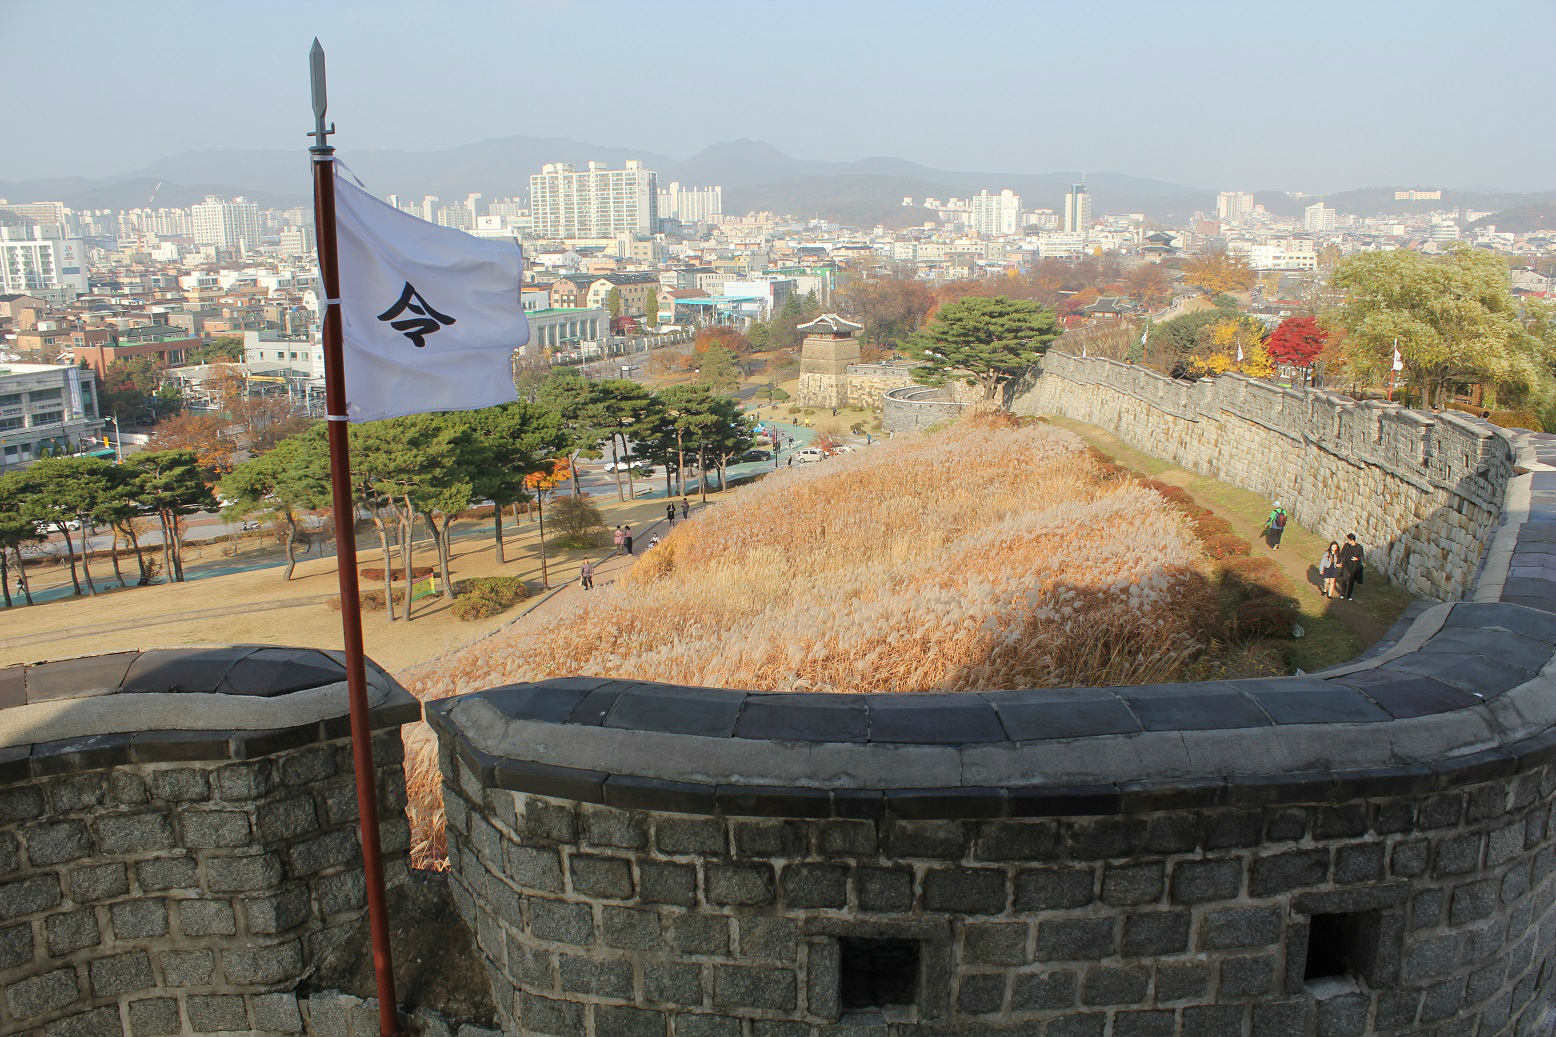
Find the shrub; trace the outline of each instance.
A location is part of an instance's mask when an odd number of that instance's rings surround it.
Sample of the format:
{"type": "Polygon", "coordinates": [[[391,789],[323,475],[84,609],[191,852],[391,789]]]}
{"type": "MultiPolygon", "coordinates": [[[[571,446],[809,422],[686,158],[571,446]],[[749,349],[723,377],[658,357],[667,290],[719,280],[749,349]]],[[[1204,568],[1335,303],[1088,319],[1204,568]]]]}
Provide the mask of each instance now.
{"type": "Polygon", "coordinates": [[[1288,637],[1293,633],[1294,619],[1293,610],[1287,605],[1267,598],[1242,602],[1236,610],[1235,626],[1238,631],[1246,635],[1288,637]]]}
{"type": "Polygon", "coordinates": [[[1202,544],[1207,555],[1214,560],[1248,557],[1251,550],[1247,541],[1233,533],[1218,534],[1203,538],[1202,544]]]}
{"type": "Polygon", "coordinates": [[[504,609],[528,597],[528,589],[519,577],[481,577],[461,581],[455,585],[456,596],[477,595],[496,600],[504,609]]]}
{"type": "MultiPolygon", "coordinates": [[[[384,569],[380,567],[366,567],[359,570],[360,579],[372,582],[384,582],[384,569]]],[[[412,571],[413,581],[422,581],[433,575],[436,571],[434,567],[428,566],[413,566],[412,571]]],[[[393,580],[398,581],[403,580],[404,568],[393,568],[392,572],[393,580]]]]}
{"type": "Polygon", "coordinates": [[[598,508],[587,495],[559,497],[551,507],[550,522],[556,534],[556,545],[563,548],[589,549],[598,545],[599,536],[605,532],[605,526],[598,508]]]}
{"type": "Polygon", "coordinates": [[[1218,564],[1217,569],[1221,584],[1237,592],[1242,599],[1250,600],[1271,595],[1291,599],[1295,598],[1296,588],[1272,559],[1260,556],[1231,559],[1218,564]]]}
{"type": "MultiPolygon", "coordinates": [[[[385,606],[384,590],[373,590],[359,591],[359,604],[362,611],[368,611],[376,609],[382,610],[385,606]]],[[[328,608],[334,611],[340,611],[342,606],[339,594],[329,598],[326,603],[328,608]]],[[[397,605],[404,601],[404,589],[395,587],[393,594],[393,601],[397,605]]]]}
{"type": "Polygon", "coordinates": [[[463,621],[473,621],[490,617],[499,614],[505,607],[493,599],[479,594],[459,596],[451,607],[452,616],[463,621]]]}
{"type": "Polygon", "coordinates": [[[1197,515],[1192,519],[1196,534],[1203,540],[1217,536],[1234,535],[1234,529],[1228,521],[1211,513],[1202,515],[1197,515]]]}

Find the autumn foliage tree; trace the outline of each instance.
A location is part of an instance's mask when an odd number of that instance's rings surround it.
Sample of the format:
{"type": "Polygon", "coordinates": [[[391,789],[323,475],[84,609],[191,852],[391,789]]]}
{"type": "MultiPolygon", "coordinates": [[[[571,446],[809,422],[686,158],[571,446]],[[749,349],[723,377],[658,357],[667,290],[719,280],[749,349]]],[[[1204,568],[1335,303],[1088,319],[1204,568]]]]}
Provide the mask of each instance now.
{"type": "Polygon", "coordinates": [[[1214,250],[1192,258],[1184,265],[1184,277],[1187,282],[1200,290],[1208,297],[1214,297],[1222,293],[1231,293],[1249,291],[1255,283],[1255,273],[1246,259],[1223,250],[1214,250]]]}
{"type": "Polygon", "coordinates": [[[211,477],[219,477],[233,471],[237,443],[223,432],[230,426],[230,421],[212,414],[190,413],[171,418],[161,424],[156,432],[154,445],[157,450],[188,450],[194,452],[202,469],[211,477]]]}
{"type": "Polygon", "coordinates": [[[1323,349],[1328,335],[1313,316],[1287,318],[1279,325],[1266,343],[1267,352],[1276,362],[1299,368],[1309,366],[1323,349]]]}
{"type": "Polygon", "coordinates": [[[698,354],[704,354],[714,346],[721,346],[737,356],[746,356],[753,352],[752,344],[745,334],[735,328],[721,325],[703,328],[697,335],[693,343],[693,351],[698,354]]]}

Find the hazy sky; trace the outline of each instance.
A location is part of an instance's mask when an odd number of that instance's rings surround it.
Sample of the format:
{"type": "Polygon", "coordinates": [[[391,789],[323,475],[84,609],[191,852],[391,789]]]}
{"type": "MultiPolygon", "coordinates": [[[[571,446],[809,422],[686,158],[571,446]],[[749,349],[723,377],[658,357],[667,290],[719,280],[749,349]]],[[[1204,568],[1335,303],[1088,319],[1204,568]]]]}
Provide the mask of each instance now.
{"type": "Polygon", "coordinates": [[[745,137],[764,140],[795,157],[846,160],[886,154],[943,168],[1000,172],[1111,170],[1207,188],[1325,191],[1384,184],[1556,189],[1556,88],[1547,70],[1556,29],[1556,0],[1305,0],[1301,3],[1044,0],[249,0],[0,0],[5,69],[0,88],[0,180],[120,174],[187,149],[305,147],[310,126],[305,53],[317,34],[329,56],[331,112],[342,148],[436,149],[509,134],[560,136],[684,157],[714,142],[745,137]]]}

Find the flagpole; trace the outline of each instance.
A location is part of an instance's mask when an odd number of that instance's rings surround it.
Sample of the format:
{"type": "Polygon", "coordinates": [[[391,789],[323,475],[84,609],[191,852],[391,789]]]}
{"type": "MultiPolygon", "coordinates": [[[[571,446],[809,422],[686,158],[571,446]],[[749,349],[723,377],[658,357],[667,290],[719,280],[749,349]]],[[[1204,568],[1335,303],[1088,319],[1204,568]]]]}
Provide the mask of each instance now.
{"type": "Polygon", "coordinates": [[[351,485],[336,228],[334,148],[326,142],[334,127],[326,129],[324,117],[327,109],[324,51],[316,38],[309,53],[315,144],[310,147],[315,203],[316,241],[323,297],[322,339],[325,364],[327,429],[331,468],[332,507],[336,533],[338,574],[350,713],[350,723],[373,960],[379,1004],[380,1037],[396,1037],[401,1031],[393,972],[385,895],[374,760],[372,750],[357,565],[354,496],[351,485]]]}

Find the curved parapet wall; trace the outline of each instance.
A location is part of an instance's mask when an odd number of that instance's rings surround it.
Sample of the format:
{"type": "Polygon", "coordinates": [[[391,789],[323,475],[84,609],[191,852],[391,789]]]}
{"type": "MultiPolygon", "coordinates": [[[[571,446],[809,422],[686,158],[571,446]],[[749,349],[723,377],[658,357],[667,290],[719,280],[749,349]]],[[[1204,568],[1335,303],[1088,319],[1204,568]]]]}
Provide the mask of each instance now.
{"type": "MultiPolygon", "coordinates": [[[[578,678],[499,688],[428,706],[440,742],[454,898],[490,962],[507,1028],[516,1034],[771,1035],[972,1033],[1282,1037],[1472,1033],[1485,1037],[1550,1034],[1556,1015],[1556,436],[1529,435],[1510,442],[1452,419],[1428,429],[1419,470],[1381,456],[1378,479],[1470,486],[1486,556],[1469,601],[1433,605],[1375,654],[1319,675],[1184,685],[901,696],[783,695],[578,678]]],[[[1340,429],[1375,413],[1333,410],[1340,429]]],[[[1415,418],[1378,417],[1389,438],[1415,418]]]]}
{"type": "Polygon", "coordinates": [[[1441,601],[1460,600],[1471,584],[1484,546],[1499,520],[1508,481],[1513,473],[1515,446],[1509,435],[1477,418],[1457,413],[1427,414],[1388,404],[1365,402],[1318,390],[1286,388],[1237,375],[1193,381],[1171,379],[1139,366],[1049,351],[1036,373],[1035,383],[1012,401],[1016,413],[1062,415],[1102,427],[1146,453],[1282,502],[1299,523],[1335,541],[1354,531],[1368,552],[1369,563],[1417,595],[1441,601]]]}
{"type": "Polygon", "coordinates": [[[963,411],[964,405],[949,388],[912,385],[890,389],[883,394],[881,402],[882,412],[882,428],[889,433],[921,431],[933,425],[953,419],[963,411]]]}
{"type": "MultiPolygon", "coordinates": [[[[335,656],[315,651],[242,646],[130,652],[0,670],[0,1033],[56,1036],[304,1032],[306,1023],[294,989],[321,959],[358,928],[365,909],[343,669],[335,656]]],[[[383,672],[371,670],[370,687],[385,855],[392,876],[403,875],[408,837],[398,726],[419,718],[420,705],[383,672]]]]}

